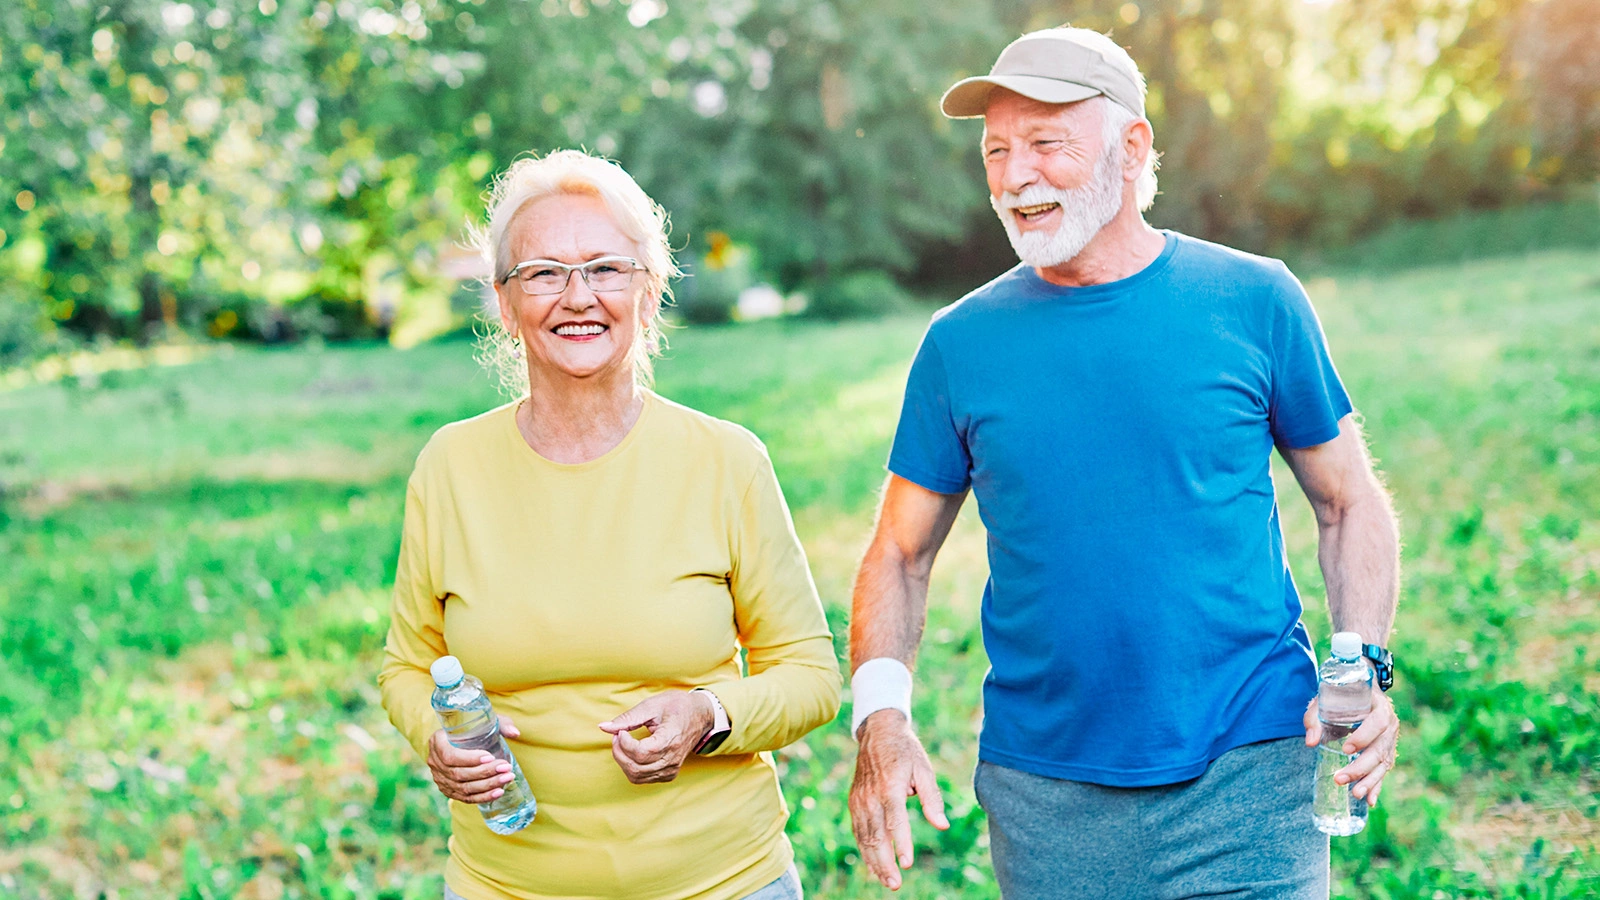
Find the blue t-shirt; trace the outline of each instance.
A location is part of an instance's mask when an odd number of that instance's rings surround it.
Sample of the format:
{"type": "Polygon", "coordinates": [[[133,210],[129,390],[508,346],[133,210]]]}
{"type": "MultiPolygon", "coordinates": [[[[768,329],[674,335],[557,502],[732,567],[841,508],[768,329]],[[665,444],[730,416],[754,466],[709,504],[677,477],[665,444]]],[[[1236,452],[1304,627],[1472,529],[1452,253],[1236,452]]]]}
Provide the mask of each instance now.
{"type": "Polygon", "coordinates": [[[991,669],[985,681],[980,759],[1045,776],[1127,787],[1169,784],[1197,777],[1218,755],[1246,743],[1303,734],[1302,714],[1316,687],[1315,661],[1284,551],[1270,465],[1274,445],[1297,449],[1330,441],[1351,408],[1305,290],[1282,263],[1168,232],[1162,254],[1141,272],[1117,282],[1078,288],[1052,286],[1028,266],[1017,267],[936,314],[913,363],[888,467],[893,473],[938,493],[974,491],[988,535],[989,578],[980,615],[991,669]]]}

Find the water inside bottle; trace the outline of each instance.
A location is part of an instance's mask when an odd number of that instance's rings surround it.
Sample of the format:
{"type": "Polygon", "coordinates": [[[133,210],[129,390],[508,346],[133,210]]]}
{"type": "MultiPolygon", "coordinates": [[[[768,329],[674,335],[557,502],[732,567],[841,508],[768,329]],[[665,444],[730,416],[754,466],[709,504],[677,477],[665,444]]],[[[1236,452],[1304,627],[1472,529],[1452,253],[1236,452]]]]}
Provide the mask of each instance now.
{"type": "Polygon", "coordinates": [[[1345,740],[1355,729],[1356,725],[1325,723],[1323,725],[1323,741],[1317,748],[1316,785],[1313,813],[1313,824],[1322,832],[1335,836],[1348,836],[1360,832],[1365,826],[1367,819],[1367,802],[1350,794],[1350,784],[1340,784],[1334,780],[1335,773],[1353,760],[1354,756],[1344,753],[1342,747],[1345,740]]]}
{"type": "Polygon", "coordinates": [[[1361,832],[1367,821],[1368,803],[1350,793],[1351,784],[1340,784],[1333,779],[1337,771],[1350,763],[1355,757],[1342,751],[1344,743],[1370,712],[1372,700],[1372,676],[1370,668],[1361,660],[1342,660],[1336,657],[1325,662],[1319,671],[1318,713],[1322,729],[1322,740],[1317,750],[1313,816],[1313,822],[1318,829],[1332,836],[1348,836],[1361,832]]]}
{"type": "Polygon", "coordinates": [[[434,708],[451,744],[462,749],[483,751],[510,764],[513,780],[502,787],[504,792],[500,797],[479,806],[489,830],[499,834],[511,834],[527,826],[535,818],[537,805],[519,764],[500,732],[498,720],[488,699],[477,680],[469,676],[454,689],[435,691],[434,708]]]}

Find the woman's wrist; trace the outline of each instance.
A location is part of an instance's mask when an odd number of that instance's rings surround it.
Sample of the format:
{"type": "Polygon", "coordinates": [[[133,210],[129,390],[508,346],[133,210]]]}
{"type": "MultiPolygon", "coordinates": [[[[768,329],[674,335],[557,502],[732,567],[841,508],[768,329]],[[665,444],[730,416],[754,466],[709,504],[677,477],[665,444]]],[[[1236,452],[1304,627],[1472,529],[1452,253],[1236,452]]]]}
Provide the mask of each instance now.
{"type": "Polygon", "coordinates": [[[706,715],[706,724],[694,749],[695,753],[706,753],[712,751],[723,742],[731,731],[731,723],[721,702],[714,692],[704,688],[698,688],[691,691],[691,695],[702,695],[702,709],[706,715]]]}

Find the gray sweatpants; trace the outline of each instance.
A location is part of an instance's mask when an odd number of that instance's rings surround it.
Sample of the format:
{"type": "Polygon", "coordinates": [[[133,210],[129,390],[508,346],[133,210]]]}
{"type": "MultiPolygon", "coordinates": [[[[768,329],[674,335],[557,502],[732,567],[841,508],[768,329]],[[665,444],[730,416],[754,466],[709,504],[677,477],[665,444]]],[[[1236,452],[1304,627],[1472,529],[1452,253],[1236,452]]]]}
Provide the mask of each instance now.
{"type": "Polygon", "coordinates": [[[998,883],[1006,900],[1105,898],[1112,900],[1176,900],[1199,897],[1224,897],[1242,900],[1327,900],[1329,889],[1329,845],[1327,836],[1313,828],[1311,810],[1315,752],[1298,737],[1246,745],[1223,754],[1197,779],[1172,785],[1130,789],[1048,778],[980,761],[974,781],[978,798],[988,817],[992,858],[998,883]]]}

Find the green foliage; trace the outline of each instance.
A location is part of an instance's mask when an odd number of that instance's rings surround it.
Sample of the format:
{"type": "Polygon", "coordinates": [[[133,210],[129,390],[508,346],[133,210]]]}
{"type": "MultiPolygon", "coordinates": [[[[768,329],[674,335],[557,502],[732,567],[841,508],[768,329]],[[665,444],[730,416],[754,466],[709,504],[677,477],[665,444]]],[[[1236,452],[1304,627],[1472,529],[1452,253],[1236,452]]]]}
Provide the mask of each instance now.
{"type": "Polygon", "coordinates": [[[740,293],[754,285],[756,276],[753,258],[748,248],[732,245],[725,235],[713,235],[713,248],[693,265],[686,267],[686,277],[674,287],[673,305],[680,317],[690,324],[723,324],[733,319],[740,293]]]}
{"type": "MultiPolygon", "coordinates": [[[[1600,172],[1600,121],[1593,98],[1600,96],[1600,71],[1591,48],[1600,36],[1600,23],[1585,0],[1542,2],[1469,2],[1442,16],[1437,5],[1417,0],[1354,0],[1302,8],[1307,54],[1317,57],[1330,97],[1291,111],[1276,124],[1279,135],[1259,200],[1275,243],[1314,251],[1362,241],[1377,230],[1402,218],[1434,218],[1562,198],[1562,187],[1590,186],[1600,172]]],[[[1423,259],[1450,259],[1427,251],[1423,259]]]]}
{"type": "MultiPolygon", "coordinates": [[[[1109,32],[1128,48],[1150,84],[1147,106],[1161,158],[1160,195],[1152,212],[1153,221],[1188,233],[1247,247],[1265,247],[1271,237],[1260,201],[1263,182],[1273,166],[1277,143],[1274,131],[1286,113],[1287,81],[1298,38],[1291,17],[1294,4],[1271,0],[1224,0],[1202,3],[1177,0],[1132,5],[1133,21],[1128,20],[1129,5],[1117,0],[1098,0],[1072,9],[1072,24],[1109,32]]],[[[1059,24],[1060,7],[1036,2],[1028,27],[1044,27],[1059,24]]]]}
{"type": "Polygon", "coordinates": [[[1504,255],[1529,254],[1560,247],[1600,250],[1600,195],[1572,201],[1483,212],[1458,214],[1441,220],[1416,220],[1395,222],[1351,244],[1321,252],[1305,252],[1306,261],[1324,264],[1358,265],[1367,270],[1399,270],[1423,264],[1458,263],[1504,255]]]}
{"type": "MultiPolygon", "coordinates": [[[[1356,259],[1351,244],[1370,245],[1369,235],[1386,226],[1405,230],[1401,217],[1417,220],[1456,216],[1482,230],[1494,227],[1496,220],[1475,215],[1487,209],[1514,206],[1530,193],[1527,175],[1520,170],[1528,153],[1526,124],[1501,115],[1470,127],[1455,110],[1446,113],[1424,132],[1396,146],[1394,134],[1381,122],[1353,122],[1327,109],[1279,148],[1280,162],[1263,191],[1264,214],[1282,243],[1312,251],[1328,248],[1330,257],[1356,259]]],[[[1456,237],[1427,224],[1411,228],[1416,235],[1446,239],[1456,237]]],[[[1540,214],[1508,208],[1506,222],[1529,221],[1540,214]]],[[[1458,248],[1475,256],[1504,251],[1491,244],[1458,248]]],[[[1447,260],[1448,246],[1423,248],[1424,259],[1447,260]]],[[[1559,193],[1547,190],[1540,199],[1559,202],[1559,193]]],[[[1582,203],[1574,201],[1567,212],[1577,219],[1582,203]]],[[[1582,242],[1582,238],[1557,238],[1561,246],[1582,242]]],[[[1590,199],[1588,218],[1594,218],[1595,201],[1590,199]]],[[[1526,236],[1535,241],[1546,236],[1534,231],[1526,236]]],[[[1593,229],[1584,227],[1578,235],[1592,234],[1593,229]]],[[[1580,193],[1593,197],[1592,186],[1580,193]]],[[[1530,242],[1529,249],[1548,245],[1530,242]]]]}
{"type": "Polygon", "coordinates": [[[1331,49],[1327,59],[1333,78],[1370,85],[1361,99],[1367,119],[1388,120],[1391,146],[1431,146],[1433,158],[1446,163],[1483,137],[1517,144],[1506,172],[1527,179],[1523,189],[1595,179],[1600,143],[1600,64],[1592,50],[1600,36],[1600,23],[1587,0],[1542,0],[1510,3],[1485,0],[1463,3],[1446,15],[1429,0],[1353,0],[1328,6],[1319,23],[1331,49]],[[1466,127],[1466,135],[1452,135],[1434,122],[1466,127]],[[1383,116],[1383,106],[1406,108],[1409,115],[1383,116]]]}
{"type": "Polygon", "coordinates": [[[38,305],[20,300],[7,291],[0,291],[0,371],[44,354],[45,349],[58,345],[53,324],[38,305]]]}
{"type": "MultiPolygon", "coordinates": [[[[978,124],[943,120],[935,101],[953,80],[985,69],[1006,40],[1026,29],[1061,24],[1062,7],[1041,1],[946,4],[852,0],[609,2],[602,0],[215,0],[163,3],[20,0],[0,6],[0,278],[49,322],[76,335],[147,341],[177,328],[225,339],[360,338],[436,332],[462,320],[438,259],[480,210],[487,179],[520,154],[580,145],[620,159],[672,213],[687,258],[705,256],[715,231],[753,248],[765,279],[788,291],[872,269],[902,276],[937,264],[952,245],[992,246],[997,263],[1010,259],[1000,243],[975,241],[976,228],[990,228],[976,153],[978,124]]],[[[1363,0],[1314,5],[1282,0],[1095,0],[1072,8],[1073,23],[1113,32],[1145,67],[1163,172],[1153,222],[1250,248],[1346,244],[1398,219],[1518,204],[1600,176],[1599,80],[1588,0],[1445,3],[1363,0]]]]}
{"type": "Polygon", "coordinates": [[[887,273],[880,270],[865,270],[851,273],[817,284],[811,292],[805,312],[811,317],[834,321],[853,318],[871,317],[908,310],[913,305],[910,296],[887,273]]]}
{"type": "Polygon", "coordinates": [[[880,3],[857,0],[782,0],[735,9],[714,39],[734,47],[735,65],[694,54],[672,73],[685,80],[688,99],[701,90],[726,97],[720,104],[647,104],[636,129],[618,143],[618,155],[682,224],[720,229],[754,245],[762,262],[785,289],[860,266],[907,270],[917,239],[957,236],[961,213],[982,201],[981,185],[971,164],[973,135],[953,128],[936,112],[934,101],[949,83],[987,62],[1006,37],[985,5],[880,3]]]}
{"type": "Polygon", "coordinates": [[[219,2],[203,5],[118,3],[107,6],[28,0],[0,12],[0,51],[12,72],[5,78],[7,191],[28,193],[0,219],[14,246],[39,249],[10,255],[6,266],[64,327],[83,333],[143,339],[197,319],[214,336],[271,334],[238,304],[282,303],[314,292],[356,304],[374,299],[358,282],[368,260],[380,249],[409,261],[404,276],[418,286],[438,281],[426,263],[466,208],[456,200],[460,167],[378,147],[380,103],[362,112],[363,121],[343,117],[363,95],[427,93],[461,62],[424,47],[425,25],[394,19],[386,30],[357,20],[355,8],[305,2],[219,2]]]}
{"type": "Polygon", "coordinates": [[[1527,101],[1539,153],[1545,164],[1581,172],[1600,172],[1600,56],[1592,51],[1600,42],[1600,19],[1585,0],[1548,0],[1525,7],[1514,20],[1511,44],[1514,56],[1526,73],[1520,93],[1527,101]]]}

